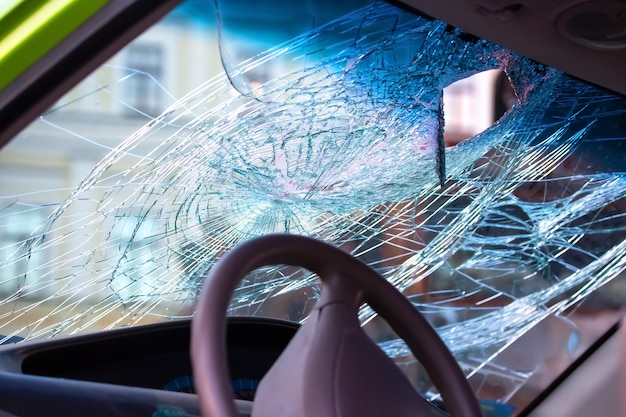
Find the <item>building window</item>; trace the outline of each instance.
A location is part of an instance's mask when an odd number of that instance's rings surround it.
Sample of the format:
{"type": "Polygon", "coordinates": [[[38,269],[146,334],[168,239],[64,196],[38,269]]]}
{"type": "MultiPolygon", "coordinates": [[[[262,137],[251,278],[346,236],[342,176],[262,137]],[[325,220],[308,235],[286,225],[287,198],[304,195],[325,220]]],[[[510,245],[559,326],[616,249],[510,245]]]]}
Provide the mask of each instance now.
{"type": "Polygon", "coordinates": [[[32,236],[32,232],[44,221],[44,214],[37,211],[13,212],[10,222],[3,226],[0,235],[0,255],[6,262],[0,265],[1,276],[0,281],[0,297],[13,297],[18,295],[22,297],[28,297],[39,288],[38,281],[45,273],[45,266],[47,259],[44,251],[29,251],[29,240],[32,236]]]}
{"type": "Polygon", "coordinates": [[[145,217],[129,215],[125,213],[117,217],[111,236],[117,244],[109,248],[120,258],[111,275],[110,287],[123,303],[138,301],[152,297],[158,297],[162,286],[154,272],[158,269],[159,258],[153,252],[158,251],[159,245],[154,234],[155,223],[153,219],[145,217]]]}
{"type": "Polygon", "coordinates": [[[127,49],[126,61],[125,65],[127,69],[128,78],[124,81],[126,108],[129,115],[141,116],[146,115],[153,117],[157,116],[162,110],[163,92],[160,82],[163,76],[163,51],[161,45],[144,43],[132,45],[127,49]]]}

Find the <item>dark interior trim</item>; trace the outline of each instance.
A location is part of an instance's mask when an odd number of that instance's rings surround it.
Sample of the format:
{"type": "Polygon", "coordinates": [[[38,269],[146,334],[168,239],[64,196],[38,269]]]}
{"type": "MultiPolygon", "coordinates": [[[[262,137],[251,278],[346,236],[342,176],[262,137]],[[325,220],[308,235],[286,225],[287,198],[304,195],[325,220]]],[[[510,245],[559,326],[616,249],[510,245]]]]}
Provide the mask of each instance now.
{"type": "Polygon", "coordinates": [[[428,20],[431,21],[435,20],[433,17],[423,12],[417,8],[407,4],[402,0],[385,0],[386,2],[415,15],[428,20]]]}

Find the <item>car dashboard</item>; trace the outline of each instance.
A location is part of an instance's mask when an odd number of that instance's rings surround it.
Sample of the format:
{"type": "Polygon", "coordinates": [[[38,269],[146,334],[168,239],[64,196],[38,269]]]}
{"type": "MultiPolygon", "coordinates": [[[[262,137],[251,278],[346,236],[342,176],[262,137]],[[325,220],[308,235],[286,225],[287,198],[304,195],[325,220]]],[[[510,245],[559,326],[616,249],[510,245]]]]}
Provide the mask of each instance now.
{"type": "MultiPolygon", "coordinates": [[[[177,321],[64,338],[57,340],[6,345],[0,349],[0,385],[13,388],[1,391],[2,410],[17,415],[44,416],[53,411],[55,415],[62,412],[73,415],[79,412],[91,415],[153,415],[174,406],[191,415],[199,415],[197,400],[194,389],[189,351],[190,321],[177,321]],[[113,414],[106,407],[116,408],[113,414]],[[56,405],[49,403],[51,397],[56,405]],[[102,403],[103,395],[108,399],[102,403]]],[[[259,382],[284,349],[299,327],[296,323],[271,319],[248,317],[230,317],[227,324],[227,346],[229,370],[232,379],[233,397],[237,399],[244,415],[259,382]]]]}
{"type": "MultiPolygon", "coordinates": [[[[175,417],[191,417],[200,415],[199,402],[194,388],[190,355],[190,320],[183,320],[49,340],[7,344],[0,347],[0,389],[1,417],[13,416],[46,417],[51,415],[132,416],[175,417]]],[[[517,415],[540,417],[550,415],[563,415],[563,409],[576,414],[575,406],[589,411],[599,406],[599,399],[604,398],[604,407],[614,407],[614,399],[606,397],[607,393],[619,390],[615,380],[619,366],[620,332],[614,327],[521,411],[517,415]],[[594,380],[594,389],[585,388],[590,380],[594,380]],[[606,378],[599,378],[598,369],[605,373],[606,378]],[[564,408],[562,403],[567,397],[570,404],[564,408]],[[576,393],[576,401],[571,400],[572,393],[576,393]]],[[[228,366],[234,398],[241,417],[250,416],[255,393],[260,381],[281,354],[300,326],[292,322],[267,318],[230,316],[226,325],[228,366]]],[[[500,416],[500,405],[483,401],[485,416],[500,416]]],[[[436,399],[433,404],[445,411],[445,404],[436,399]]]]}

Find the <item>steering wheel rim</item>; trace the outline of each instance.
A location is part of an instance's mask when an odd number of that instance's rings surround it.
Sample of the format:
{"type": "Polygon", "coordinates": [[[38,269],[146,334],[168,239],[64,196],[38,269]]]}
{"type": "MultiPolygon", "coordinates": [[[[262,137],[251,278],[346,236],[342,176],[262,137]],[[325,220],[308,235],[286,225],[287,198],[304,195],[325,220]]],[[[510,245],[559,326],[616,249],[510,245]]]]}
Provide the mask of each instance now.
{"type": "Polygon", "coordinates": [[[191,343],[191,355],[196,391],[199,395],[200,407],[204,415],[224,417],[239,417],[230,388],[226,351],[226,319],[228,304],[237,285],[246,274],[262,266],[281,264],[303,267],[317,274],[321,281],[338,273],[353,281],[363,293],[363,300],[386,320],[394,331],[405,341],[415,357],[424,367],[441,394],[447,410],[452,417],[483,417],[482,412],[474,394],[457,362],[436,332],[414,306],[380,275],[363,263],[340,249],[315,239],[296,235],[266,235],[246,242],[233,249],[218,262],[208,275],[201,292],[192,324],[191,343]]]}

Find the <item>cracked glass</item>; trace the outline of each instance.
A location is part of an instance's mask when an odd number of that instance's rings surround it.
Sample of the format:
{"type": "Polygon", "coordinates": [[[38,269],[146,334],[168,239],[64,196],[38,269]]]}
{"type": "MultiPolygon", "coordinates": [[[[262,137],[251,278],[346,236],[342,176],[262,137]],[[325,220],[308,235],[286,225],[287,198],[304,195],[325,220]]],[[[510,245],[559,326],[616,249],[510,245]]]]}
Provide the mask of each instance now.
{"type": "MultiPolygon", "coordinates": [[[[617,320],[623,303],[626,260],[626,100],[439,22],[415,15],[383,2],[351,4],[355,10],[337,17],[317,12],[320,3],[308,2],[303,34],[282,33],[264,42],[231,34],[243,27],[253,34],[245,19],[229,12],[227,0],[187,3],[137,40],[64,97],[0,152],[0,332],[6,340],[43,338],[192,317],[198,292],[209,269],[232,247],[255,236],[278,232],[303,234],[331,242],[363,260],[403,292],[430,321],[458,359],[481,400],[498,402],[506,416],[519,411],[617,320]],[[456,121],[447,117],[445,89],[476,74],[500,74],[508,90],[507,107],[500,118],[466,140],[449,142],[456,121]]],[[[306,271],[276,265],[247,275],[231,300],[231,314],[267,316],[302,322],[320,293],[316,276],[306,271]]],[[[436,393],[405,347],[366,305],[359,312],[365,330],[394,358],[423,394],[436,400],[436,393]]]]}

